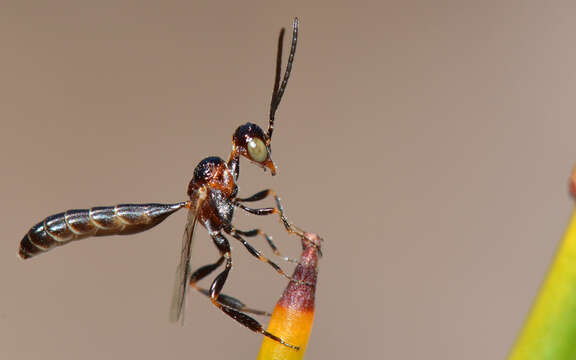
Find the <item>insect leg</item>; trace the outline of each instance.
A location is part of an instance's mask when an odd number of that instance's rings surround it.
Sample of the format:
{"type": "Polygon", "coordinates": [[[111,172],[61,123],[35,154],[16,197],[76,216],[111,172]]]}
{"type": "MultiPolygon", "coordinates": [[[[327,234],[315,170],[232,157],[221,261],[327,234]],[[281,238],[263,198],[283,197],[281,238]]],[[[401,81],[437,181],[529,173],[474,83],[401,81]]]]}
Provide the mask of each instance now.
{"type": "Polygon", "coordinates": [[[228,240],[219,232],[215,232],[211,234],[214,243],[225,260],[225,268],[214,280],[210,288],[209,293],[212,303],[226,314],[253,331],[259,333],[288,347],[299,350],[299,348],[286,342],[282,339],[266,331],[260,323],[251,317],[231,307],[221,304],[218,299],[232,266],[230,247],[228,240]]]}
{"type": "Polygon", "coordinates": [[[259,260],[264,262],[268,264],[273,268],[281,275],[285,277],[291,281],[298,283],[300,285],[304,285],[302,284],[309,285],[306,283],[301,281],[295,280],[290,276],[283,271],[278,265],[267,258],[263,256],[261,252],[250,245],[246,240],[242,238],[233,227],[229,232],[230,235],[242,243],[248,251],[248,252],[259,260]]]}
{"type": "Polygon", "coordinates": [[[259,192],[247,198],[237,198],[237,201],[242,202],[251,202],[258,201],[264,199],[272,193],[274,193],[272,189],[267,189],[259,192]]]}
{"type": "Polygon", "coordinates": [[[279,257],[285,261],[293,263],[297,263],[298,261],[294,259],[292,259],[282,255],[274,243],[272,237],[265,233],[260,229],[254,229],[247,231],[236,230],[236,232],[241,235],[249,237],[262,236],[264,237],[275,255],[279,257]]]}
{"type": "Polygon", "coordinates": [[[283,207],[278,196],[274,190],[270,189],[266,189],[255,194],[247,198],[240,198],[236,199],[235,204],[242,209],[250,213],[257,215],[263,215],[278,214],[284,226],[289,233],[293,233],[303,238],[304,236],[304,231],[293,224],[289,222],[289,221],[285,215],[283,207]],[[259,209],[249,208],[240,203],[245,202],[251,202],[258,201],[264,199],[269,196],[271,194],[274,198],[276,203],[276,208],[263,208],[259,209]]]}
{"type": "Polygon", "coordinates": [[[221,256],[215,263],[206,265],[199,268],[191,274],[189,281],[189,285],[192,287],[196,287],[196,283],[202,279],[207,276],[220,266],[224,261],[225,257],[221,256]]]}
{"type": "MultiPolygon", "coordinates": [[[[245,211],[253,214],[262,216],[263,215],[278,214],[286,230],[290,233],[296,234],[301,238],[306,240],[305,231],[301,229],[289,221],[285,215],[283,206],[280,199],[275,191],[271,189],[266,189],[246,198],[237,198],[234,203],[237,206],[245,211]],[[242,202],[252,202],[262,200],[271,195],[274,197],[277,206],[273,208],[250,208],[242,204],[242,202]]],[[[316,246],[321,255],[319,246],[313,245],[316,246]]]]}
{"type": "Polygon", "coordinates": [[[260,215],[258,216],[267,215],[278,213],[276,208],[250,208],[240,203],[235,203],[235,205],[246,211],[255,215],[260,215]]]}
{"type": "MultiPolygon", "coordinates": [[[[197,282],[201,280],[207,276],[220,266],[224,261],[224,256],[221,256],[215,263],[206,265],[199,268],[190,276],[189,285],[201,293],[210,298],[210,293],[208,289],[202,288],[197,286],[197,282]]],[[[268,312],[247,307],[243,302],[235,298],[224,294],[220,294],[218,298],[218,302],[224,305],[243,312],[254,313],[252,314],[270,316],[268,312]]]]}
{"type": "MultiPolygon", "coordinates": [[[[221,293],[218,298],[218,302],[223,305],[242,312],[247,313],[264,316],[271,316],[271,313],[261,310],[250,308],[243,302],[236,298],[225,294],[221,293]]],[[[196,289],[201,293],[210,298],[210,292],[208,289],[202,288],[197,287],[196,289]]]]}

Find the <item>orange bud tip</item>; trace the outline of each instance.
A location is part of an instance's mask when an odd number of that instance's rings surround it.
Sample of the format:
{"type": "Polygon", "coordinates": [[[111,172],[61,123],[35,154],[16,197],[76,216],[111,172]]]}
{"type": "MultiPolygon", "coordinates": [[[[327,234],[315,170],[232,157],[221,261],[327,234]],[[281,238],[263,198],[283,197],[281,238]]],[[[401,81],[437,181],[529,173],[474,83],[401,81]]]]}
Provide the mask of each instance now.
{"type": "Polygon", "coordinates": [[[271,318],[267,331],[280,338],[285,342],[299,348],[299,351],[265,337],[258,358],[259,360],[276,359],[295,360],[303,358],[314,320],[315,300],[315,294],[318,271],[318,260],[321,255],[320,248],[322,240],[317,234],[305,233],[302,237],[302,245],[303,249],[299,262],[294,271],[292,278],[280,299],[277,303],[271,318]]]}

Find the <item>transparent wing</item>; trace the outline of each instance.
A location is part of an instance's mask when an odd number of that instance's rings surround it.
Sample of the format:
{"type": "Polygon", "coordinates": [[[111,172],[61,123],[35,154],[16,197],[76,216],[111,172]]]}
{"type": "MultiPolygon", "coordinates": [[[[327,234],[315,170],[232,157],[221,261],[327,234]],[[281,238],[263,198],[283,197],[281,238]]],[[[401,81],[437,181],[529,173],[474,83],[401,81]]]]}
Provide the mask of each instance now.
{"type": "Polygon", "coordinates": [[[173,295],[170,312],[170,321],[175,322],[179,320],[184,321],[183,311],[184,309],[185,299],[191,270],[190,263],[192,243],[194,235],[194,231],[198,218],[196,209],[188,211],[188,220],[184,232],[181,252],[180,261],[177,267],[173,295]]]}

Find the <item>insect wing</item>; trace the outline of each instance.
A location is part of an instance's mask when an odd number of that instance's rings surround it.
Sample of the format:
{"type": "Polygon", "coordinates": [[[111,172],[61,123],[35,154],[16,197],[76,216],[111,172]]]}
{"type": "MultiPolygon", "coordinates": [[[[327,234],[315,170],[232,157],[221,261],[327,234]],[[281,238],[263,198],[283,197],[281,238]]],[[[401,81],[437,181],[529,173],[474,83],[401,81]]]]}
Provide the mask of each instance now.
{"type": "Polygon", "coordinates": [[[183,313],[187,289],[191,270],[190,263],[192,243],[193,240],[195,227],[198,219],[197,211],[190,210],[188,214],[188,220],[184,232],[180,260],[176,271],[176,275],[170,314],[170,321],[176,322],[180,319],[183,324],[184,318],[183,313]]]}

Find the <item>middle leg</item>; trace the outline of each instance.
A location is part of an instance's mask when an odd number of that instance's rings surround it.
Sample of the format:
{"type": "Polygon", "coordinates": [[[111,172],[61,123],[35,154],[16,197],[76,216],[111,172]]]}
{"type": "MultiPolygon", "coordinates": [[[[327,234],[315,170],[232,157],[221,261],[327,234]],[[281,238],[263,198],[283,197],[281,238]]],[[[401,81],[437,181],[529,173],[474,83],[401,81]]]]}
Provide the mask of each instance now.
{"type": "MultiPolygon", "coordinates": [[[[303,240],[310,242],[306,236],[306,232],[295,225],[288,220],[284,213],[284,209],[280,200],[280,199],[274,190],[270,189],[266,189],[246,198],[238,198],[234,200],[234,205],[250,213],[257,215],[265,215],[278,214],[287,232],[298,235],[303,240]],[[271,195],[274,197],[276,203],[276,207],[270,208],[250,208],[241,203],[246,202],[252,202],[262,200],[271,195]]],[[[318,250],[320,255],[322,254],[319,246],[311,242],[318,250]]]]}
{"type": "Polygon", "coordinates": [[[259,260],[264,262],[268,264],[273,268],[281,275],[288,279],[297,283],[300,285],[311,285],[311,284],[294,279],[282,270],[280,266],[273,262],[263,255],[260,251],[256,249],[252,246],[243,238],[239,234],[237,230],[232,227],[232,228],[227,231],[230,235],[242,243],[248,251],[248,252],[259,260]]]}
{"type": "Polygon", "coordinates": [[[241,235],[248,237],[253,237],[260,236],[264,237],[269,246],[272,250],[274,254],[282,259],[282,260],[293,263],[297,263],[298,261],[282,255],[274,243],[272,237],[265,233],[260,229],[255,229],[244,231],[236,229],[236,232],[241,235]]]}

